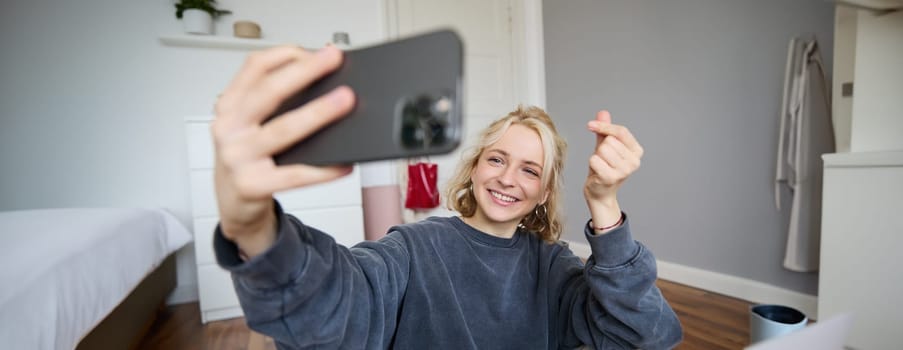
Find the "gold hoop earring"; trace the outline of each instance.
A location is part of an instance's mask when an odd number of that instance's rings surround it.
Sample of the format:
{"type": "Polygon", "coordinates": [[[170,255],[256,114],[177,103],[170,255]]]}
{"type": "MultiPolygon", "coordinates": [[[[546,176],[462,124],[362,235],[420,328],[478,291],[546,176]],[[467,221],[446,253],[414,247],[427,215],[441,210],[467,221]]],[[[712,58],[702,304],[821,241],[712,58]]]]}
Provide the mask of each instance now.
{"type": "Polygon", "coordinates": [[[534,212],[532,218],[524,218],[521,225],[527,227],[527,220],[529,219],[529,226],[535,226],[531,228],[537,232],[545,230],[547,226],[547,219],[548,212],[546,207],[543,203],[534,207],[534,212]],[[540,207],[542,212],[540,215],[540,207]]]}
{"type": "Polygon", "coordinates": [[[542,219],[542,221],[546,221],[545,219],[548,213],[547,209],[544,204],[540,204],[535,207],[534,212],[534,216],[538,219],[542,219]],[[540,208],[542,209],[542,214],[538,213],[540,208]]]}

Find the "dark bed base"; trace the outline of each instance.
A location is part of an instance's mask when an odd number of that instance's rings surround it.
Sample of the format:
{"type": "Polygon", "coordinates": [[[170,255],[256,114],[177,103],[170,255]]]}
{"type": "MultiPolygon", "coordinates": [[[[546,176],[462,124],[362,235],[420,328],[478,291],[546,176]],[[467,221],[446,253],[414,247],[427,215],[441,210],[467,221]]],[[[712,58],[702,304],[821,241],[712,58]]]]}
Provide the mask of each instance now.
{"type": "Polygon", "coordinates": [[[176,285],[176,269],[175,254],[170,254],[159,267],[150,274],[96,327],[89,334],[84,337],[76,348],[77,350],[114,349],[133,349],[138,346],[140,342],[153,323],[158,311],[165,307],[166,298],[176,285]]]}

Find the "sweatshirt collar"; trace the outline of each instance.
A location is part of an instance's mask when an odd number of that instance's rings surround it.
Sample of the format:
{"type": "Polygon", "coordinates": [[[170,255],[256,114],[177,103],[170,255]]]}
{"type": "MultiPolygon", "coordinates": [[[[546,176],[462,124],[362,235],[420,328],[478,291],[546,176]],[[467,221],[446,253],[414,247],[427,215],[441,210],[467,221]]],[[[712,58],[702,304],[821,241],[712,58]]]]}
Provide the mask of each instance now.
{"type": "Polygon", "coordinates": [[[511,238],[503,238],[492,235],[479,230],[467,224],[459,217],[455,216],[451,222],[467,237],[485,244],[488,245],[498,247],[509,248],[515,246],[520,239],[522,233],[519,227],[511,238]]]}

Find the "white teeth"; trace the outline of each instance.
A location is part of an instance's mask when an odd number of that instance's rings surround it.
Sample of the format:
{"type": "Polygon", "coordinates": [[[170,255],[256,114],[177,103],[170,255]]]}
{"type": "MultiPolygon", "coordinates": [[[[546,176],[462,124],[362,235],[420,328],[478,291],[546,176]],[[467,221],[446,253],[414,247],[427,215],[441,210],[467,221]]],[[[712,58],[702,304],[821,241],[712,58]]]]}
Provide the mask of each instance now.
{"type": "Polygon", "coordinates": [[[490,191],[490,192],[494,197],[507,202],[512,202],[516,201],[516,198],[504,195],[500,193],[494,191],[490,191]]]}

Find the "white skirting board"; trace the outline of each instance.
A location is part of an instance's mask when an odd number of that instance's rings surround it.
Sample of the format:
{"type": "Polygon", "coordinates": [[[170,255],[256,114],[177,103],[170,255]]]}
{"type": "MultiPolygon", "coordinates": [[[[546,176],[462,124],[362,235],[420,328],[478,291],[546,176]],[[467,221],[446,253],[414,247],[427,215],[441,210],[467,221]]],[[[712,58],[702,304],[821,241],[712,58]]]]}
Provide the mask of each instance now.
{"type": "MultiPolygon", "coordinates": [[[[764,283],[748,279],[659,260],[657,260],[658,278],[717,293],[759,304],[779,304],[793,307],[801,311],[811,319],[817,319],[817,296],[801,293],[764,283]]],[[[592,253],[588,244],[568,241],[570,249],[579,257],[586,258],[592,253]]]]}

